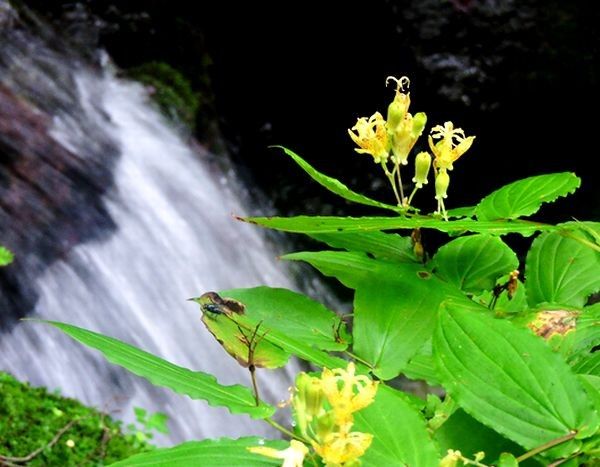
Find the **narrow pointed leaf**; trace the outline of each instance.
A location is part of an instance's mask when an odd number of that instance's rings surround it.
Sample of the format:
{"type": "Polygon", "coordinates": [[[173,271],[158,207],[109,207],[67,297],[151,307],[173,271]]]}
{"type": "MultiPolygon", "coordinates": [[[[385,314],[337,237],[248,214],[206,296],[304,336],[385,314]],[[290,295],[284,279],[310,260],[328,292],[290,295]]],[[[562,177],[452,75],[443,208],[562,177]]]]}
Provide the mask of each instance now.
{"type": "Polygon", "coordinates": [[[537,212],[543,203],[553,201],[562,196],[566,196],[573,193],[580,185],[581,181],[575,174],[567,172],[534,176],[511,183],[495,191],[486,197],[477,205],[475,213],[479,220],[513,219],[524,216],[528,216],[537,212]]]}
{"type": "Polygon", "coordinates": [[[310,234],[323,233],[396,230],[402,229],[429,228],[451,233],[470,232],[488,233],[495,235],[502,235],[510,233],[517,233],[528,237],[538,231],[557,230],[555,226],[523,220],[501,221],[478,221],[471,219],[464,219],[445,221],[440,219],[425,217],[406,218],[402,217],[364,217],[358,218],[329,216],[325,217],[313,216],[299,216],[295,217],[258,217],[238,218],[241,220],[268,228],[290,232],[310,234]]]}
{"type": "Polygon", "coordinates": [[[418,262],[418,258],[414,254],[410,237],[396,234],[388,234],[378,231],[369,231],[367,232],[327,233],[309,235],[315,239],[321,241],[332,247],[344,249],[350,251],[355,251],[370,254],[377,258],[401,262],[418,262]]]}
{"type": "Polygon", "coordinates": [[[500,238],[485,234],[478,234],[454,239],[440,248],[432,260],[437,275],[465,292],[476,293],[493,288],[498,278],[518,268],[519,262],[516,255],[500,238]]]}
{"type": "Polygon", "coordinates": [[[583,374],[596,376],[600,377],[600,350],[595,352],[590,352],[586,355],[581,357],[574,363],[573,367],[573,371],[579,374],[583,374]]]}
{"type": "Polygon", "coordinates": [[[230,439],[226,438],[187,442],[174,447],[158,449],[136,455],[121,461],[111,464],[111,466],[118,467],[188,467],[192,466],[213,467],[247,467],[280,466],[282,460],[270,458],[249,452],[247,448],[257,446],[264,446],[280,450],[286,448],[288,443],[284,441],[268,441],[255,437],[247,437],[238,439],[230,439]]]}
{"type": "Polygon", "coordinates": [[[432,441],[426,428],[425,421],[407,398],[401,392],[385,386],[380,386],[374,402],[364,409],[356,413],[353,430],[373,434],[374,438],[370,447],[360,459],[364,467],[398,466],[423,467],[436,467],[440,464],[436,446],[432,441]]]}
{"type": "Polygon", "coordinates": [[[282,150],[296,162],[312,179],[331,192],[349,201],[360,204],[391,210],[397,212],[402,212],[401,208],[374,200],[353,191],[338,180],[323,174],[318,171],[303,159],[292,151],[284,147],[279,146],[282,150]]]}
{"type": "MultiPolygon", "coordinates": [[[[509,322],[461,309],[455,306],[448,306],[446,310],[442,310],[434,339],[434,350],[442,381],[449,394],[472,416],[527,449],[531,449],[575,431],[588,435],[598,428],[598,417],[578,379],[566,363],[539,338],[524,329],[518,328],[509,322]]],[[[577,448],[579,441],[573,440],[554,448],[567,455],[577,448]]]]}
{"type": "Polygon", "coordinates": [[[583,308],[589,295],[600,290],[600,253],[573,239],[565,237],[558,232],[544,233],[535,239],[527,255],[526,264],[526,282],[528,301],[531,307],[543,302],[583,308]]]}
{"type": "Polygon", "coordinates": [[[193,399],[199,399],[207,401],[210,405],[227,407],[233,413],[245,413],[254,418],[266,418],[272,415],[275,411],[273,407],[264,403],[256,406],[253,394],[248,388],[240,385],[226,386],[219,384],[214,376],[205,373],[193,371],[173,364],[142,350],[111,337],[106,336],[81,328],[67,324],[53,321],[41,321],[59,329],[74,339],[89,347],[99,350],[107,360],[124,368],[139,376],[143,377],[155,385],[169,388],[178,393],[186,395],[193,399]]]}

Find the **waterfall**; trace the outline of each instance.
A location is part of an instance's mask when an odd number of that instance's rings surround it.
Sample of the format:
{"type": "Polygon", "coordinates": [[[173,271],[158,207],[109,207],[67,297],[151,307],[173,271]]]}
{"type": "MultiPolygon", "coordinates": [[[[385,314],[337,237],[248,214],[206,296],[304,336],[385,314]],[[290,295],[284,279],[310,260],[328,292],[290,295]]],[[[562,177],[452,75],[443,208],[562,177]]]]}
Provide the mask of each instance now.
{"type": "MultiPolygon", "coordinates": [[[[115,227],[113,233],[76,245],[32,280],[39,296],[31,316],[67,322],[121,339],[179,365],[214,374],[222,384],[249,384],[249,374],[224,352],[201,323],[198,306],[186,299],[207,291],[235,287],[266,285],[296,288],[285,265],[276,261],[272,246],[257,228],[233,220],[231,214],[245,214],[247,210],[237,194],[235,172],[200,148],[192,146],[150,106],[143,86],[117,78],[113,72],[73,62],[72,58],[53,53],[39,44],[13,56],[11,64],[27,60],[27,76],[34,75],[47,86],[37,90],[41,101],[59,98],[51,92],[72,94],[78,103],[75,107],[61,106],[46,109],[52,116],[50,132],[55,141],[77,156],[101,158],[94,162],[103,164],[98,139],[109,140],[118,150],[114,171],[114,186],[103,196],[104,206],[115,227]],[[29,54],[42,55],[46,67],[39,67],[29,54]],[[63,69],[58,76],[46,70],[63,69]],[[67,69],[69,80],[63,79],[67,69]]],[[[156,439],[159,445],[214,436],[273,435],[270,428],[248,417],[232,416],[228,412],[154,386],[103,360],[99,353],[72,341],[53,328],[39,323],[20,322],[0,334],[0,368],[36,385],[43,385],[131,421],[134,406],[168,414],[170,435],[156,439]]],[[[297,364],[294,368],[276,371],[258,370],[258,377],[264,399],[273,403],[286,398],[297,364]]],[[[2,84],[16,86],[15,66],[7,66],[7,44],[3,41],[4,55],[2,84]]],[[[0,310],[0,318],[10,314],[12,310],[0,310]]]]}

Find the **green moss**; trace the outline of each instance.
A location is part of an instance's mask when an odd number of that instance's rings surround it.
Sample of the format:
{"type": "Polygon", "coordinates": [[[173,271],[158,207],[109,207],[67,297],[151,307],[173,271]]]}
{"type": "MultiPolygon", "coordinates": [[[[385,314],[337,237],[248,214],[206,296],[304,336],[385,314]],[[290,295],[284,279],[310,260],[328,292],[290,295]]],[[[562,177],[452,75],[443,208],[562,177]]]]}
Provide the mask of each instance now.
{"type": "Polygon", "coordinates": [[[196,117],[200,104],[200,97],[192,88],[191,84],[180,72],[164,62],[150,62],[128,70],[129,76],[151,88],[151,96],[161,110],[169,119],[180,122],[184,124],[193,130],[195,126],[196,117]]]}
{"type": "Polygon", "coordinates": [[[37,466],[102,466],[152,448],[135,434],[123,434],[120,422],[112,420],[109,416],[86,406],[75,400],[48,393],[45,388],[34,388],[27,384],[19,382],[10,375],[0,372],[0,465],[2,465],[2,457],[24,457],[42,447],[46,447],[26,465],[37,466]],[[52,446],[48,445],[64,427],[73,421],[73,423],[52,446]]]}

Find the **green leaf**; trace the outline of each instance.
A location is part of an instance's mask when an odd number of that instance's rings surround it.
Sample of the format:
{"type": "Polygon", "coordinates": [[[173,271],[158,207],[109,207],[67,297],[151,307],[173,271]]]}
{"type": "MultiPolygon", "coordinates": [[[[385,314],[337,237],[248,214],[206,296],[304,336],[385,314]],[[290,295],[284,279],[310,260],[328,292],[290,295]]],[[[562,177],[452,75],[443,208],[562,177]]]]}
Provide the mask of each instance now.
{"type": "Polygon", "coordinates": [[[444,454],[450,449],[459,450],[465,457],[472,458],[477,453],[482,451],[486,453],[485,464],[491,464],[499,457],[502,452],[508,452],[519,454],[524,450],[518,445],[502,436],[495,431],[482,424],[461,409],[457,409],[440,428],[435,431],[434,438],[437,442],[440,449],[440,453],[444,454]]]}
{"type": "Polygon", "coordinates": [[[543,203],[553,201],[562,196],[566,196],[573,193],[580,185],[581,181],[575,174],[567,172],[534,176],[511,183],[495,191],[486,197],[477,205],[475,213],[478,219],[489,221],[499,219],[515,219],[522,216],[528,216],[537,212],[543,203]]]}
{"type": "Polygon", "coordinates": [[[509,453],[502,453],[500,456],[499,460],[498,467],[518,467],[519,463],[516,457],[513,455],[509,453]]]}
{"type": "Polygon", "coordinates": [[[498,278],[518,268],[519,262],[514,252],[500,238],[485,234],[477,234],[454,239],[440,248],[432,260],[437,275],[465,292],[476,293],[493,288],[498,278]]]}
{"type": "Polygon", "coordinates": [[[346,328],[340,317],[320,303],[302,294],[287,289],[262,286],[251,288],[225,290],[218,293],[225,297],[231,297],[243,303],[246,307],[245,316],[253,322],[260,323],[263,330],[276,330],[293,337],[297,340],[314,347],[322,350],[341,351],[347,348],[349,342],[338,339],[347,335],[346,328]]]}
{"type": "Polygon", "coordinates": [[[460,218],[467,217],[469,218],[474,216],[475,212],[476,206],[468,206],[464,207],[453,208],[446,211],[449,218],[460,218]]]}
{"type": "Polygon", "coordinates": [[[600,376],[600,351],[595,351],[588,354],[584,357],[579,358],[573,366],[573,371],[579,374],[583,374],[596,376],[600,376]]]}
{"type": "Polygon", "coordinates": [[[429,228],[451,233],[462,232],[476,232],[500,235],[511,233],[518,233],[528,237],[537,231],[556,230],[555,226],[528,221],[519,220],[505,221],[478,221],[470,219],[465,219],[446,221],[439,219],[424,217],[407,218],[403,217],[363,217],[359,218],[347,217],[338,217],[299,216],[295,217],[259,217],[237,218],[243,221],[269,228],[283,231],[308,234],[371,231],[402,229],[429,228]]]}
{"type": "Polygon", "coordinates": [[[13,253],[4,247],[0,246],[0,267],[5,266],[9,264],[14,260],[14,256],[13,253]]]}
{"type": "MultiPolygon", "coordinates": [[[[329,277],[335,277],[348,288],[356,288],[358,284],[364,281],[377,271],[383,267],[383,261],[378,261],[368,257],[366,254],[357,252],[325,251],[318,252],[300,252],[288,254],[281,257],[282,259],[296,261],[303,261],[308,263],[325,275],[329,277]]],[[[391,263],[387,264],[391,268],[391,263]]]]}
{"type": "Polygon", "coordinates": [[[298,164],[312,179],[331,192],[349,201],[360,204],[391,210],[397,212],[401,212],[402,208],[377,201],[355,192],[350,189],[345,185],[336,179],[323,174],[319,172],[299,156],[292,151],[282,146],[275,146],[280,148],[298,164]]]}
{"type": "Polygon", "coordinates": [[[577,241],[563,236],[557,232],[550,232],[541,235],[535,239],[527,255],[525,272],[528,301],[531,306],[546,302],[568,306],[583,307],[589,295],[600,290],[600,254],[577,241]]]}
{"type": "Polygon", "coordinates": [[[396,234],[388,234],[378,231],[369,231],[367,232],[354,232],[334,233],[312,234],[311,237],[327,244],[331,247],[370,254],[377,258],[400,262],[419,262],[414,253],[410,237],[396,234]]]}
{"type": "Polygon", "coordinates": [[[188,467],[192,466],[213,467],[244,467],[281,466],[281,460],[270,458],[249,452],[247,447],[264,446],[282,450],[289,444],[284,441],[266,441],[262,438],[250,437],[237,439],[230,439],[224,438],[213,440],[193,441],[184,443],[174,447],[158,449],[136,455],[110,465],[114,467],[142,467],[146,466],[159,467],[188,467]]]}
{"type": "Polygon", "coordinates": [[[408,378],[414,380],[424,380],[431,386],[437,386],[441,384],[437,373],[437,367],[432,355],[422,354],[417,354],[411,359],[403,370],[403,374],[408,378]]]}
{"type": "Polygon", "coordinates": [[[354,308],[353,352],[372,365],[374,374],[384,380],[396,377],[406,366],[409,361],[432,335],[438,316],[439,305],[446,297],[446,292],[451,293],[445,284],[417,266],[405,264],[398,268],[394,275],[376,274],[369,280],[358,285],[355,295],[354,308]]]}
{"type": "Polygon", "coordinates": [[[242,317],[230,317],[224,314],[203,313],[202,321],[210,332],[226,351],[231,356],[242,366],[247,367],[251,364],[257,367],[273,369],[282,367],[287,363],[290,355],[280,347],[273,344],[261,337],[264,333],[268,333],[269,328],[257,324],[244,325],[242,317]],[[250,360],[250,349],[253,349],[252,363],[250,360]]]}
{"type": "Polygon", "coordinates": [[[227,407],[233,413],[244,413],[258,419],[266,418],[272,415],[275,411],[274,407],[264,403],[256,406],[254,396],[248,388],[240,385],[226,386],[219,384],[214,376],[205,373],[193,371],[173,364],[151,354],[116,339],[81,328],[67,324],[53,321],[41,321],[59,329],[71,337],[87,346],[101,351],[107,360],[124,368],[139,376],[143,377],[155,385],[169,388],[178,393],[186,395],[193,399],[199,399],[207,401],[210,405],[227,407]]]}
{"type": "Polygon", "coordinates": [[[600,376],[594,375],[583,374],[579,374],[578,376],[583,386],[594,406],[597,413],[600,413],[600,376]]]}
{"type": "Polygon", "coordinates": [[[399,466],[422,467],[436,467],[440,464],[436,448],[427,431],[424,419],[413,407],[411,403],[401,392],[385,386],[380,385],[374,402],[364,409],[356,413],[353,430],[373,434],[374,438],[370,447],[360,459],[364,467],[399,466]]]}
{"type": "MultiPolygon", "coordinates": [[[[472,416],[527,449],[531,449],[568,434],[573,430],[588,436],[598,428],[599,421],[578,379],[565,362],[540,339],[526,330],[518,328],[506,320],[494,319],[480,313],[463,310],[455,306],[448,306],[446,311],[442,310],[434,339],[434,351],[442,381],[449,394],[472,416]]],[[[579,441],[572,440],[558,447],[561,454],[569,454],[578,447],[579,441]]]]}

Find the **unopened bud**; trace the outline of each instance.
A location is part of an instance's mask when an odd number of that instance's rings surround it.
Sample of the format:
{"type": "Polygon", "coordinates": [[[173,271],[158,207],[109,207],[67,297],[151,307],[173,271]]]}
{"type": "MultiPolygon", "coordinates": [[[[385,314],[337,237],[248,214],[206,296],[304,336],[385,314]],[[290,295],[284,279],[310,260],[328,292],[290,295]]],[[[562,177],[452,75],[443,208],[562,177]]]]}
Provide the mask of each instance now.
{"type": "Polygon", "coordinates": [[[412,123],[412,137],[415,139],[419,137],[422,133],[426,125],[427,121],[427,115],[423,112],[419,112],[414,115],[412,123]]]}
{"type": "Polygon", "coordinates": [[[427,178],[431,165],[431,155],[427,152],[420,152],[415,159],[415,175],[412,180],[412,181],[416,183],[416,188],[422,188],[423,184],[427,184],[428,182],[427,178]]]}
{"type": "Polygon", "coordinates": [[[336,419],[333,410],[325,413],[318,418],[316,422],[316,433],[318,438],[322,440],[329,434],[332,432],[336,424],[336,419]]]}
{"type": "Polygon", "coordinates": [[[447,197],[447,192],[450,182],[450,178],[446,170],[439,170],[436,177],[435,182],[435,190],[436,192],[435,199],[440,200],[447,197]]]}
{"type": "Polygon", "coordinates": [[[322,407],[324,396],[320,379],[309,375],[305,373],[300,373],[297,378],[296,383],[297,393],[296,398],[300,399],[303,403],[304,409],[309,420],[320,413],[322,407]]]}
{"type": "Polygon", "coordinates": [[[388,107],[387,116],[387,126],[389,131],[394,131],[403,120],[407,114],[410,103],[410,95],[399,92],[396,92],[395,98],[392,102],[388,107]]]}

